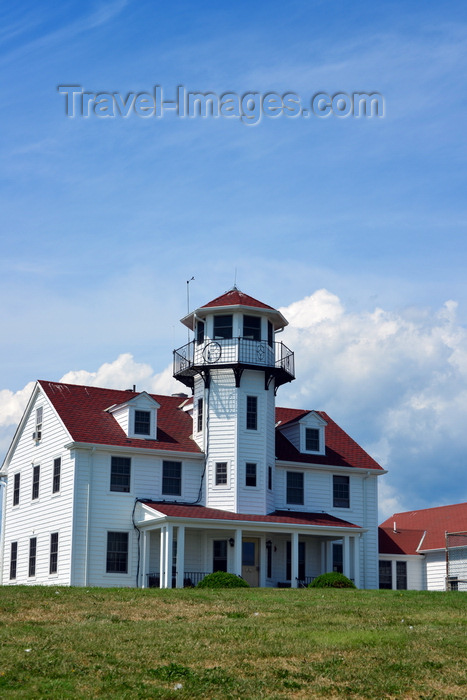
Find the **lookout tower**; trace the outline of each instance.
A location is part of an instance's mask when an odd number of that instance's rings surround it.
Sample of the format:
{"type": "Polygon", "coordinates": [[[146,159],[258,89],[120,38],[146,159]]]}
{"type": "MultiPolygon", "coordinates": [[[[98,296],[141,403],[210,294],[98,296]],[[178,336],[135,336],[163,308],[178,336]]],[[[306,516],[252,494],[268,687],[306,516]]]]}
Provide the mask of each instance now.
{"type": "Polygon", "coordinates": [[[294,354],[282,343],[275,340],[276,336],[288,323],[279,311],[245,294],[235,287],[224,294],[185,316],[181,322],[194,332],[194,340],[174,352],[174,377],[192,389],[194,398],[193,419],[193,437],[206,454],[205,505],[240,513],[264,514],[273,510],[273,481],[275,458],[275,395],[279,386],[294,379],[294,354]]]}

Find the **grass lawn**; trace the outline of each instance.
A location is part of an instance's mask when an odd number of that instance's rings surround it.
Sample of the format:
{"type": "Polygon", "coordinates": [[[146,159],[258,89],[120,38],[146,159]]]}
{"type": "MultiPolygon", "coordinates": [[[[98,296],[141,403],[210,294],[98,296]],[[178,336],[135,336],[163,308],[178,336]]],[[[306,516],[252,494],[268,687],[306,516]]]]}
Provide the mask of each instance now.
{"type": "Polygon", "coordinates": [[[258,698],[467,698],[467,593],[454,593],[341,590],[241,589],[214,591],[203,589],[155,590],[35,587],[2,587],[0,594],[0,698],[119,698],[190,699],[195,698],[252,700],[258,698]]]}

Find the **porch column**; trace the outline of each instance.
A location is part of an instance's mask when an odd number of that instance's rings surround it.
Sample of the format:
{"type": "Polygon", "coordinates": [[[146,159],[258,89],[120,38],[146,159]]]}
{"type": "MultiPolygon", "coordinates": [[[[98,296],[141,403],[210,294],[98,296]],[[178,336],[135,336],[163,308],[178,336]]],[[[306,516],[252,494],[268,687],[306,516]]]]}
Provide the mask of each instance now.
{"type": "Polygon", "coordinates": [[[164,588],[165,555],[166,545],[166,539],[165,534],[166,526],[161,526],[160,535],[160,555],[159,578],[160,582],[159,584],[160,588],[164,588]]]}
{"type": "Polygon", "coordinates": [[[325,566],[325,567],[322,573],[326,573],[334,571],[333,570],[333,562],[332,547],[332,543],[333,542],[329,541],[326,543],[325,566]]]}
{"type": "Polygon", "coordinates": [[[294,588],[298,587],[298,541],[299,537],[297,532],[292,532],[291,535],[291,587],[294,588]]]}
{"type": "Polygon", "coordinates": [[[343,574],[350,579],[350,538],[348,535],[344,535],[342,539],[343,555],[343,574]]]}
{"type": "Polygon", "coordinates": [[[266,541],[265,537],[260,540],[259,565],[259,586],[263,588],[266,584],[266,578],[267,558],[266,541]]]}
{"type": "Polygon", "coordinates": [[[172,568],[173,546],[173,525],[167,525],[166,530],[166,546],[165,551],[164,584],[164,588],[172,588],[172,568]]]}
{"type": "Polygon", "coordinates": [[[320,544],[321,549],[320,566],[319,574],[321,574],[327,572],[326,563],[326,559],[327,545],[326,541],[321,541],[321,546],[320,544]]]}
{"type": "Polygon", "coordinates": [[[141,573],[141,588],[147,588],[147,557],[148,543],[147,544],[148,537],[148,533],[145,529],[142,533],[142,550],[141,573]]]}
{"type": "Polygon", "coordinates": [[[359,588],[360,586],[360,536],[356,536],[353,538],[354,550],[353,548],[354,562],[354,582],[356,587],[359,588]]]}
{"type": "Polygon", "coordinates": [[[183,588],[184,582],[184,570],[185,566],[184,562],[185,546],[185,525],[179,525],[177,531],[177,550],[176,573],[176,588],[183,588]]]}
{"type": "Polygon", "coordinates": [[[243,575],[242,574],[242,529],[236,529],[235,534],[234,541],[235,539],[234,548],[234,568],[233,573],[239,576],[243,575]]]}

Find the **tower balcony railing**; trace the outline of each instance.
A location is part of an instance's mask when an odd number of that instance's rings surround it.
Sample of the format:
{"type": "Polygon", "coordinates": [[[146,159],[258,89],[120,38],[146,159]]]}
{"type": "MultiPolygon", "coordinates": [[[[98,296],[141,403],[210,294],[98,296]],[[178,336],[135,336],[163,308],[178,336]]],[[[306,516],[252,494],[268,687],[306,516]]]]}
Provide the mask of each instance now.
{"type": "Polygon", "coordinates": [[[174,351],[174,376],[182,380],[197,373],[204,368],[210,367],[227,366],[232,367],[236,366],[255,367],[276,370],[284,375],[283,381],[291,381],[294,377],[294,354],[283,342],[273,342],[271,346],[266,340],[255,340],[248,338],[239,337],[235,338],[220,338],[212,340],[206,339],[200,343],[194,340],[174,351]]]}

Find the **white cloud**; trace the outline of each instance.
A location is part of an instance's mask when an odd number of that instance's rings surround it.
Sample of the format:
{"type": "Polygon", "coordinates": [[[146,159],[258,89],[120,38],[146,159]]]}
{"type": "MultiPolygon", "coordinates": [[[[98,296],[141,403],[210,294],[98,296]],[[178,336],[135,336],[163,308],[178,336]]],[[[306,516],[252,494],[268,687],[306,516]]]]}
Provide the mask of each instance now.
{"type": "MultiPolygon", "coordinates": [[[[166,367],[161,373],[155,373],[150,365],[136,362],[131,354],[125,352],[112,362],[103,364],[94,372],[86,370],[73,370],[65,374],[59,381],[67,383],[121,389],[131,388],[134,384],[139,391],[147,390],[148,392],[160,394],[170,394],[185,391],[185,387],[172,378],[172,365],[166,367]]],[[[4,456],[12,440],[16,427],[21,419],[35,384],[30,381],[24,388],[16,392],[8,390],[0,390],[0,455],[4,456]]]]}
{"type": "Polygon", "coordinates": [[[13,392],[7,389],[0,390],[0,427],[3,427],[18,424],[21,418],[28,401],[31,395],[35,382],[29,382],[25,387],[17,392],[13,392]]]}
{"type": "Polygon", "coordinates": [[[297,380],[279,394],[279,402],[294,406],[325,410],[388,470],[389,474],[381,479],[381,513],[389,516],[388,508],[395,506],[401,510],[466,500],[465,473],[467,444],[467,333],[457,320],[457,303],[448,300],[440,310],[409,308],[395,312],[379,308],[363,312],[347,312],[338,297],[323,289],[281,311],[292,322],[281,338],[295,352],[297,380]]]}

